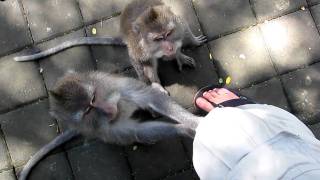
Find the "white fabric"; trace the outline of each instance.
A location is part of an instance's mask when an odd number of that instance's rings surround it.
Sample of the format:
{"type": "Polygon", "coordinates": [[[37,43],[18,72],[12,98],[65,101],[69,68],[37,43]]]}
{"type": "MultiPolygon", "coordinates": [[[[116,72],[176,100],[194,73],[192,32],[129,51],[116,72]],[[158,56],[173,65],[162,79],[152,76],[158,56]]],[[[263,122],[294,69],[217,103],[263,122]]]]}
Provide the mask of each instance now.
{"type": "Polygon", "coordinates": [[[250,104],[237,107],[214,108],[200,123],[196,130],[196,134],[193,145],[193,161],[194,167],[199,176],[203,180],[213,180],[236,179],[247,180],[256,179],[260,180],[287,179],[294,179],[305,180],[320,179],[320,143],[306,126],[293,115],[279,108],[270,105],[254,104],[250,104]]]}

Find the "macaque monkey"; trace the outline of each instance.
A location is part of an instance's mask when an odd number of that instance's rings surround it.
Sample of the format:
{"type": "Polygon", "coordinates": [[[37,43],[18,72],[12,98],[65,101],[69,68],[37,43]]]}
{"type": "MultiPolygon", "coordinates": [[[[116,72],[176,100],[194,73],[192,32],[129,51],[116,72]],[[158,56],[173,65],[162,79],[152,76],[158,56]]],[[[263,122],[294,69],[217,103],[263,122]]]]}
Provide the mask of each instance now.
{"type": "Polygon", "coordinates": [[[33,55],[23,56],[13,58],[17,61],[29,61],[45,57],[54,54],[67,48],[82,45],[126,45],[128,49],[130,60],[138,75],[139,79],[147,83],[164,90],[160,84],[157,70],[158,64],[158,59],[169,60],[176,59],[179,71],[181,71],[184,64],[195,68],[196,63],[194,59],[182,53],[181,49],[183,45],[187,45],[198,46],[202,44],[206,41],[206,37],[202,35],[200,36],[196,36],[191,32],[190,28],[186,22],[171,11],[169,7],[164,4],[161,0],[134,0],[126,6],[120,17],[120,27],[122,38],[100,37],[84,37],[65,42],[55,47],[33,55]]]}
{"type": "Polygon", "coordinates": [[[190,113],[173,101],[164,93],[135,79],[100,72],[78,73],[73,72],[68,74],[61,78],[50,92],[50,114],[58,120],[66,123],[69,129],[57,137],[47,145],[40,149],[28,162],[20,174],[19,180],[25,180],[33,167],[49,152],[72,138],[81,134],[86,137],[97,138],[107,143],[126,145],[136,142],[146,144],[152,144],[163,139],[179,135],[193,138],[195,134],[195,130],[201,118],[190,113]],[[170,118],[173,122],[166,122],[157,120],[141,121],[132,118],[134,113],[141,109],[152,110],[170,118]]]}

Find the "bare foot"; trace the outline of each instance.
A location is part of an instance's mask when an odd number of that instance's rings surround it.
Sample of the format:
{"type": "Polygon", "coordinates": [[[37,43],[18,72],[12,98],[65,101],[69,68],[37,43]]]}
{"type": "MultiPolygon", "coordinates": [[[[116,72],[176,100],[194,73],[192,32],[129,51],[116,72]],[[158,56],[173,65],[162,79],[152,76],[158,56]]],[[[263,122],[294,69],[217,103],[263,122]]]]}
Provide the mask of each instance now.
{"type": "Polygon", "coordinates": [[[239,99],[239,97],[232,92],[224,88],[215,88],[215,89],[204,92],[202,97],[197,98],[196,101],[196,105],[203,110],[208,112],[212,110],[214,107],[210,102],[214,103],[215,104],[219,104],[226,101],[234,99],[239,99]]]}

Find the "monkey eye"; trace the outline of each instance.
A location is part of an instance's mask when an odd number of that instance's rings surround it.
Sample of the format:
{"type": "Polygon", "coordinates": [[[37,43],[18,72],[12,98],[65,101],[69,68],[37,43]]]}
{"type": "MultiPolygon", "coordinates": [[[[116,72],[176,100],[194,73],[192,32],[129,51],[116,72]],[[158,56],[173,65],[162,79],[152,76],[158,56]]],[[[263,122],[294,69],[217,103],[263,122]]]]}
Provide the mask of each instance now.
{"type": "Polygon", "coordinates": [[[90,104],[89,105],[84,112],[84,114],[88,114],[93,107],[93,105],[95,98],[95,93],[93,93],[93,95],[90,101],[90,104]]]}
{"type": "Polygon", "coordinates": [[[95,94],[94,92],[90,101],[90,106],[92,106],[95,100],[95,94]]]}
{"type": "Polygon", "coordinates": [[[89,105],[84,112],[84,115],[88,114],[92,108],[92,107],[93,106],[89,105]]]}
{"type": "Polygon", "coordinates": [[[160,41],[164,39],[164,37],[162,36],[158,36],[153,39],[155,41],[160,41]]]}
{"type": "Polygon", "coordinates": [[[166,37],[170,36],[172,34],[173,30],[169,30],[166,34],[166,37]]]}

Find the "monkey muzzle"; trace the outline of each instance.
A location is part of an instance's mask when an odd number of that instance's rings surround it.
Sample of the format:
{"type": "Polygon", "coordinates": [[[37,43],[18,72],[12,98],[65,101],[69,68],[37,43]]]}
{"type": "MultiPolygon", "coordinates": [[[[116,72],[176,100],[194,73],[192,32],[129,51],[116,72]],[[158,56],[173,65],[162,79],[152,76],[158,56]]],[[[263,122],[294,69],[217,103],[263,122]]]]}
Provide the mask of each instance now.
{"type": "Polygon", "coordinates": [[[175,44],[171,42],[167,41],[163,41],[162,43],[161,41],[161,47],[165,56],[170,57],[175,56],[176,50],[175,44]]]}

